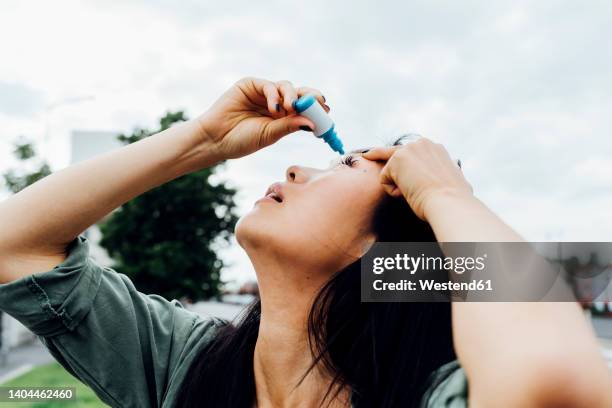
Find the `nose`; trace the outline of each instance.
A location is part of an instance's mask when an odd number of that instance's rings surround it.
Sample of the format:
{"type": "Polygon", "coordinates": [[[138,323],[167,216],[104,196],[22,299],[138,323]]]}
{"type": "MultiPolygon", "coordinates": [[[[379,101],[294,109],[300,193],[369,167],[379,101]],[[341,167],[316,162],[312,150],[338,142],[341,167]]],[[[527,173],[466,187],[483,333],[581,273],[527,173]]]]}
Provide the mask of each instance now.
{"type": "Polygon", "coordinates": [[[299,184],[308,182],[310,180],[317,170],[312,168],[294,165],[291,166],[286,169],[286,179],[288,182],[297,183],[299,184]]]}

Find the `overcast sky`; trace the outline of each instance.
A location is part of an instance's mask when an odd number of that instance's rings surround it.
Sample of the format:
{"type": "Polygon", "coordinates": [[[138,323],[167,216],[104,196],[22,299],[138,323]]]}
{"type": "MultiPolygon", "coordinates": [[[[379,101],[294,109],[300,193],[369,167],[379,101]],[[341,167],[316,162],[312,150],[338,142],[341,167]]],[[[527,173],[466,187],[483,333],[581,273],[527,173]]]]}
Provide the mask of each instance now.
{"type": "MultiPolygon", "coordinates": [[[[2,1],[0,10],[0,171],[10,165],[11,142],[20,134],[39,140],[48,135],[45,152],[57,170],[67,164],[69,157],[68,136],[73,129],[130,131],[134,126],[151,126],[168,109],[185,109],[192,117],[206,109],[227,87],[243,76],[257,76],[320,88],[326,96],[340,136],[348,148],[381,144],[405,132],[416,132],[445,144],[453,157],[460,158],[477,195],[529,240],[610,241],[612,232],[612,46],[612,4],[608,1],[512,1],[292,2],[263,2],[149,1],[2,1]],[[65,99],[88,96],[95,98],[46,110],[48,106],[65,99]]],[[[262,152],[230,163],[223,176],[239,188],[240,213],[246,212],[272,181],[281,180],[288,164],[325,166],[334,155],[323,143],[301,132],[262,152]]],[[[225,254],[232,265],[224,276],[244,278],[252,273],[246,257],[236,247],[225,254]]]]}

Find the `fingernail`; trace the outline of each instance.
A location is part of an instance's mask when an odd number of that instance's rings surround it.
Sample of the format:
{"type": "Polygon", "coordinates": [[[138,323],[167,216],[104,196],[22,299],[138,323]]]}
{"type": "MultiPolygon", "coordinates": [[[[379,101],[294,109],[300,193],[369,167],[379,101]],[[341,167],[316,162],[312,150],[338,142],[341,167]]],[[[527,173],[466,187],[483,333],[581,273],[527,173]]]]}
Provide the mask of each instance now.
{"type": "Polygon", "coordinates": [[[324,103],[326,102],[326,99],[324,95],[321,95],[324,103]]]}
{"type": "Polygon", "coordinates": [[[279,112],[280,112],[280,103],[277,103],[276,106],[276,111],[279,112]]]}
{"type": "Polygon", "coordinates": [[[329,110],[330,110],[330,107],[326,104],[324,104],[325,107],[329,110]]]}
{"type": "Polygon", "coordinates": [[[300,129],[304,131],[308,131],[311,132],[312,130],[309,126],[305,125],[303,125],[299,127],[300,129]]]}

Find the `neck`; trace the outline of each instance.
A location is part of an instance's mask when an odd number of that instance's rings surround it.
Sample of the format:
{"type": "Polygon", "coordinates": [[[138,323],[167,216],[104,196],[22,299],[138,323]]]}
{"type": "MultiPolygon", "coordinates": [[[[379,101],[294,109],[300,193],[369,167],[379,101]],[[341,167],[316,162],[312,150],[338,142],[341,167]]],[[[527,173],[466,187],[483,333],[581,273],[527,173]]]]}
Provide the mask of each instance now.
{"type": "Polygon", "coordinates": [[[262,319],[255,349],[254,364],[257,403],[257,407],[279,407],[320,406],[331,380],[316,368],[308,372],[313,362],[313,358],[308,345],[306,332],[302,329],[296,330],[290,329],[265,320],[262,310],[262,319]]]}
{"type": "MultiPolygon", "coordinates": [[[[321,276],[321,271],[312,271],[295,264],[285,264],[272,257],[262,258],[261,254],[255,259],[251,258],[259,279],[261,302],[261,316],[258,337],[255,348],[254,367],[257,403],[257,407],[301,407],[320,406],[331,382],[331,378],[317,367],[309,371],[313,361],[308,339],[307,321],[313,299],[324,282],[317,282],[316,276],[321,276]]],[[[345,402],[339,405],[334,401],[329,407],[346,406],[347,396],[343,395],[345,402]]]]}

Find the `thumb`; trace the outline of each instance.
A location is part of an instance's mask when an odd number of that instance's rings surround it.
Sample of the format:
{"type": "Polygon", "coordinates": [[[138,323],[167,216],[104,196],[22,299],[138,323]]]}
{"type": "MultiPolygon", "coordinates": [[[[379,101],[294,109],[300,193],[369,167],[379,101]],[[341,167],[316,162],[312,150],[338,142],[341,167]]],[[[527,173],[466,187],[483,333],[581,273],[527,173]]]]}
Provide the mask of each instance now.
{"type": "Polygon", "coordinates": [[[305,128],[314,129],[314,125],[308,118],[298,115],[291,115],[272,120],[266,124],[261,136],[263,145],[269,145],[276,142],[281,138],[291,133],[301,130],[305,130],[305,128]]]}

